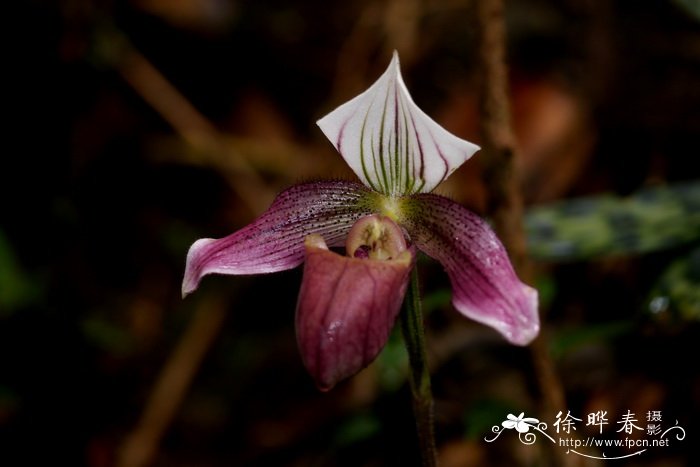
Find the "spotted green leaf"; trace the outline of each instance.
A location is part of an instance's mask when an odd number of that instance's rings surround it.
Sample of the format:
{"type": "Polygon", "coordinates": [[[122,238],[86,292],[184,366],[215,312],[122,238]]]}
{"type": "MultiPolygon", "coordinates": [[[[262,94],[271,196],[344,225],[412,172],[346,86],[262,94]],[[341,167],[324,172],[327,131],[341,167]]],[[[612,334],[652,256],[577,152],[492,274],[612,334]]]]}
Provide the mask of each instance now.
{"type": "Polygon", "coordinates": [[[700,181],[669,186],[649,188],[624,198],[611,195],[604,195],[563,201],[550,205],[530,209],[526,216],[526,227],[530,253],[535,259],[554,261],[573,261],[613,255],[647,253],[686,244],[700,239],[700,181]]]}

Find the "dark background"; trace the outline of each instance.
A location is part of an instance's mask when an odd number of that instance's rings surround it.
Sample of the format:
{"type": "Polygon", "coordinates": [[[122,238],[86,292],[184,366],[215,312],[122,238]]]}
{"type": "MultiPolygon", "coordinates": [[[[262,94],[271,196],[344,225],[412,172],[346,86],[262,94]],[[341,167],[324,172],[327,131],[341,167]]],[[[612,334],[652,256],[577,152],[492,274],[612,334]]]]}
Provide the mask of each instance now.
{"type": "MultiPolygon", "coordinates": [[[[475,19],[470,1],[246,1],[222,0],[26,1],[4,18],[12,25],[6,58],[6,135],[0,186],[0,465],[113,465],[140,428],[153,435],[153,466],[284,465],[305,466],[418,465],[404,355],[397,335],[376,363],[327,394],[316,391],[297,354],[293,325],[300,270],[254,277],[208,277],[196,294],[182,301],[179,290],[187,249],[196,238],[224,236],[260,215],[278,191],[302,180],[353,176],[313,122],[372,83],[385,68],[394,49],[399,50],[405,79],[418,105],[453,133],[479,143],[475,19]],[[171,402],[175,410],[161,427],[143,426],[153,399],[149,395],[170,363],[174,374],[189,375],[182,401],[168,384],[156,399],[171,402]],[[177,347],[186,355],[207,354],[182,370],[177,347]],[[183,342],[198,315],[204,331],[183,342]]],[[[700,373],[695,354],[700,313],[700,202],[697,197],[700,120],[700,9],[694,1],[506,0],[513,114],[521,155],[518,163],[530,216],[546,212],[581,215],[577,225],[605,224],[614,235],[590,250],[579,236],[575,248],[556,254],[546,248],[572,234],[555,220],[544,230],[530,217],[528,226],[542,300],[547,340],[572,413],[580,418],[599,409],[609,411],[608,438],[620,438],[615,422],[630,409],[645,427],[647,410],[662,410],[664,427],[679,422],[688,437],[617,465],[691,465],[699,425],[700,373]],[[615,216],[606,216],[601,199],[635,199],[642,207],[631,213],[623,203],[615,216]],[[680,232],[659,240],[659,228],[647,228],[650,212],[680,232]],[[569,200],[585,196],[592,200],[583,212],[569,200]],[[675,193],[659,202],[657,189],[675,193]]],[[[550,465],[544,438],[524,447],[511,432],[490,445],[482,439],[509,414],[525,413],[552,424],[557,414],[541,412],[542,393],[529,350],[510,347],[490,330],[462,318],[450,308],[448,283],[438,264],[421,260],[436,408],[437,437],[443,465],[550,465]]],[[[483,213],[488,188],[481,181],[478,154],[438,190],[483,213]]],[[[605,455],[624,455],[630,451],[610,449],[605,455]]]]}

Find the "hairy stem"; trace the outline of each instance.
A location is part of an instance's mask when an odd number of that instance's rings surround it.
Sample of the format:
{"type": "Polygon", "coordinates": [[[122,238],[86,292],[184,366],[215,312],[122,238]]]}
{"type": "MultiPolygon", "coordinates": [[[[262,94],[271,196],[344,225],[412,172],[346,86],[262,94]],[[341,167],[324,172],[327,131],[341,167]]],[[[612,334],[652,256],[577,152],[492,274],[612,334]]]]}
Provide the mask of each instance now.
{"type": "Polygon", "coordinates": [[[413,401],[413,406],[423,466],[432,467],[437,465],[437,454],[435,445],[433,412],[434,406],[431,389],[430,375],[427,362],[424,330],[417,269],[413,268],[410,285],[400,317],[402,331],[409,358],[411,374],[409,378],[413,401]]]}

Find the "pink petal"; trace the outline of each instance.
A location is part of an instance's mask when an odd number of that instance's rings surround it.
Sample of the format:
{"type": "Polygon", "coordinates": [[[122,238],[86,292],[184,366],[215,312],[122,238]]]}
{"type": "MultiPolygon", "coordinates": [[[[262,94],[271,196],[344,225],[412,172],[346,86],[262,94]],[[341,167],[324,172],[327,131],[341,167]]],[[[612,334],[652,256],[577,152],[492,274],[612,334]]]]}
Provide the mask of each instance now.
{"type": "Polygon", "coordinates": [[[365,200],[369,192],[365,187],[355,182],[334,181],[330,182],[316,182],[297,185],[281,193],[266,212],[253,223],[222,239],[199,239],[190,247],[182,287],[183,297],[195,290],[204,275],[213,273],[238,275],[276,272],[297,267],[304,260],[304,239],[308,234],[317,233],[323,235],[331,246],[339,246],[343,244],[346,234],[357,219],[370,213],[365,200]]]}
{"type": "Polygon", "coordinates": [[[453,303],[456,309],[466,316],[496,329],[512,344],[525,345],[534,339],[539,331],[538,300],[537,291],[519,280],[515,273],[504,248],[492,230],[484,220],[449,199],[434,194],[419,194],[408,200],[410,214],[402,220],[417,248],[442,263],[450,279],[453,290],[453,303]]]}
{"type": "Polygon", "coordinates": [[[338,382],[356,373],[373,361],[385,344],[399,312],[407,286],[409,273],[413,264],[414,252],[406,249],[397,259],[381,261],[346,257],[329,251],[320,236],[313,235],[307,238],[304,272],[297,308],[296,319],[297,338],[303,362],[321,390],[329,390],[338,382]]]}

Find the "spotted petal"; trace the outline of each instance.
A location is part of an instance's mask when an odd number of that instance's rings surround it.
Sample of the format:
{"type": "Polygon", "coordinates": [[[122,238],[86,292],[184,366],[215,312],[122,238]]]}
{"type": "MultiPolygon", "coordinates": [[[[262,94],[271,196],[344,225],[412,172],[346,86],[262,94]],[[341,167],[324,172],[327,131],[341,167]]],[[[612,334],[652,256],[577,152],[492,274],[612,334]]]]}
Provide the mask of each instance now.
{"type": "Polygon", "coordinates": [[[446,270],[452,285],[453,303],[456,309],[466,316],[496,329],[514,344],[527,345],[539,333],[538,295],[536,290],[521,282],[516,275],[503,246],[487,223],[478,216],[449,199],[433,194],[421,194],[405,201],[405,218],[401,221],[407,229],[416,247],[440,262],[446,270]]]}
{"type": "Polygon", "coordinates": [[[366,91],[333,111],[317,122],[321,129],[365,185],[381,193],[394,196],[431,191],[480,148],[453,135],[441,127],[421,110],[413,101],[403,81],[400,71],[398,55],[395,51],[392,61],[383,75],[366,91]]]}
{"type": "Polygon", "coordinates": [[[200,239],[190,247],[182,287],[183,296],[195,290],[204,275],[213,273],[238,275],[276,272],[293,268],[301,264],[304,258],[304,238],[311,233],[322,234],[330,246],[339,246],[343,244],[346,234],[357,219],[370,213],[367,203],[368,190],[358,183],[336,181],[332,182],[317,182],[297,185],[281,193],[266,212],[253,223],[226,237],[219,239],[200,239]]]}
{"type": "Polygon", "coordinates": [[[397,258],[388,260],[359,259],[340,255],[328,250],[322,236],[312,235],[307,238],[304,273],[298,301],[296,318],[297,338],[303,361],[320,389],[329,391],[337,382],[354,374],[369,364],[385,345],[403,301],[414,256],[413,249],[405,250],[397,258]]]}

